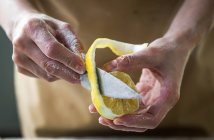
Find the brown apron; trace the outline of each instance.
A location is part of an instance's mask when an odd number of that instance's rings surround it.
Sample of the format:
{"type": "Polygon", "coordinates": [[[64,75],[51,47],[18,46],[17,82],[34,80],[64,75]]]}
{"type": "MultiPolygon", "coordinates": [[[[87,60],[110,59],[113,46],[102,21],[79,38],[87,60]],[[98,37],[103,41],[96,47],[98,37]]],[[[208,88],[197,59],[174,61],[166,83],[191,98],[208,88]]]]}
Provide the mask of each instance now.
{"type": "MultiPolygon", "coordinates": [[[[169,26],[171,21],[182,2],[173,0],[157,0],[153,1],[149,0],[44,0],[30,0],[31,3],[40,11],[53,17],[70,23],[74,28],[78,36],[82,42],[86,50],[96,38],[104,37],[136,44],[140,43],[150,42],[162,36],[169,26]]],[[[16,89],[19,111],[23,133],[27,137],[40,136],[57,136],[81,134],[105,132],[111,132],[115,131],[103,126],[98,123],[98,115],[90,114],[87,107],[91,103],[90,94],[79,85],[74,85],[62,80],[51,83],[42,80],[30,78],[15,72],[15,79],[16,89]]],[[[214,59],[214,39],[214,31],[211,31],[207,38],[197,46],[191,56],[186,69],[181,90],[181,98],[177,105],[170,112],[160,126],[161,127],[186,126],[199,127],[205,130],[210,134],[214,134],[214,108],[214,62],[211,61],[214,59]]],[[[97,63],[100,65],[113,58],[108,50],[98,51],[97,63]]],[[[139,78],[140,73],[132,74],[136,82],[139,78]]]]}

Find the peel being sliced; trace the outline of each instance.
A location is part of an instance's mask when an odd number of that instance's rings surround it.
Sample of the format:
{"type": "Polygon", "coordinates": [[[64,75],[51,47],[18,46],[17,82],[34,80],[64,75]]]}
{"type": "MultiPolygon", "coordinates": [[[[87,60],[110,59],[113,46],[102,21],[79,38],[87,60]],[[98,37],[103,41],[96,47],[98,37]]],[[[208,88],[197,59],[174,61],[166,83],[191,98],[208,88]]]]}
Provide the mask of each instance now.
{"type": "MultiPolygon", "coordinates": [[[[121,115],[127,114],[131,113],[135,111],[139,108],[139,100],[137,99],[116,99],[112,97],[110,97],[102,96],[104,101],[105,106],[111,109],[111,110],[114,114],[121,115]]],[[[125,83],[129,86],[134,90],[136,91],[135,85],[131,78],[128,74],[124,73],[125,72],[113,71],[115,72],[111,72],[111,74],[119,79],[125,83]]]]}
{"type": "MultiPolygon", "coordinates": [[[[97,79],[96,69],[95,56],[95,50],[98,48],[109,48],[113,51],[112,52],[119,56],[127,54],[130,54],[141,50],[145,48],[149,44],[145,43],[140,45],[137,45],[126,43],[104,38],[100,38],[102,39],[96,39],[92,45],[89,49],[86,55],[86,69],[88,73],[88,77],[91,87],[91,94],[92,102],[94,105],[99,114],[104,117],[112,120],[117,117],[127,114],[131,113],[137,110],[139,106],[139,99],[133,98],[135,99],[120,99],[109,97],[104,96],[100,93],[98,80],[97,79]]],[[[135,90],[135,85],[134,83],[128,74],[121,72],[112,72],[111,74],[119,79],[135,90]]]]}

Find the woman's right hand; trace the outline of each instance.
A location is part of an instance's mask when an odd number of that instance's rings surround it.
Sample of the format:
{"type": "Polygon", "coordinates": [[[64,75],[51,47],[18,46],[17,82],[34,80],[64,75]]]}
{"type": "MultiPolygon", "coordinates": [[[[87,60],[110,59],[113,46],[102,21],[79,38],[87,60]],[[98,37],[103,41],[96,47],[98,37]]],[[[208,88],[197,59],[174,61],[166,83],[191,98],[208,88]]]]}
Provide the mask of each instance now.
{"type": "Polygon", "coordinates": [[[17,67],[18,71],[23,74],[33,77],[43,78],[48,81],[54,81],[58,79],[63,79],[71,83],[80,83],[80,74],[83,74],[85,72],[84,59],[84,53],[83,48],[80,42],[77,38],[69,24],[58,20],[43,14],[37,13],[27,13],[23,14],[17,18],[14,23],[11,36],[11,40],[13,44],[13,53],[12,58],[17,67]]]}

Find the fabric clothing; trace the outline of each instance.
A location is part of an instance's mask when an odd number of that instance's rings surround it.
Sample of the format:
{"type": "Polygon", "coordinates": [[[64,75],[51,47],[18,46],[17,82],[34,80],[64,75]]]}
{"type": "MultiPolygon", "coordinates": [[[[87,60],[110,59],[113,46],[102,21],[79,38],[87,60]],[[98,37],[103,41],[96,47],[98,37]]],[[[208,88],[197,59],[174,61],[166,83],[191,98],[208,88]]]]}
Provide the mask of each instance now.
{"type": "MultiPolygon", "coordinates": [[[[40,11],[50,16],[70,23],[74,28],[77,35],[83,44],[86,51],[96,38],[104,37],[135,44],[149,43],[160,37],[165,33],[182,2],[178,0],[157,0],[153,1],[149,0],[44,0],[29,0],[34,7],[40,11]]],[[[36,136],[55,136],[72,135],[76,133],[86,134],[86,132],[93,132],[97,133],[101,131],[106,132],[112,132],[114,131],[98,123],[98,115],[90,114],[87,107],[91,103],[90,94],[79,85],[73,85],[65,81],[61,80],[51,83],[42,80],[31,78],[15,72],[15,81],[18,104],[22,128],[24,135],[29,137],[36,136]]],[[[210,134],[214,134],[214,124],[213,120],[214,116],[213,102],[214,96],[214,65],[213,61],[214,57],[214,39],[214,29],[209,34],[194,50],[187,65],[184,76],[181,89],[181,97],[179,102],[169,113],[159,127],[168,127],[183,126],[200,127],[210,134]]],[[[109,50],[98,50],[96,60],[98,65],[101,65],[115,57],[109,50]]],[[[131,74],[135,82],[139,79],[140,73],[131,74]]]]}

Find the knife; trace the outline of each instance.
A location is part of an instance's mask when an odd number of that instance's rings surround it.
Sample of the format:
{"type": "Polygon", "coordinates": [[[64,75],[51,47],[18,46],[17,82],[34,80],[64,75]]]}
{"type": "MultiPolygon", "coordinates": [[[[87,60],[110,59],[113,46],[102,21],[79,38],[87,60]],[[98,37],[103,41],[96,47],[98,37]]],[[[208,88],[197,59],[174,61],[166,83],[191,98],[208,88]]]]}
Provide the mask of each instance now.
{"type": "MultiPolygon", "coordinates": [[[[100,93],[104,96],[116,98],[123,99],[140,99],[141,97],[141,95],[136,92],[136,91],[129,87],[129,86],[119,79],[115,77],[109,73],[99,68],[96,68],[97,75],[99,87],[100,93]]],[[[81,81],[81,85],[85,88],[90,91],[91,89],[90,83],[88,79],[88,75],[86,72],[85,74],[81,75],[80,79],[81,81]]]]}

